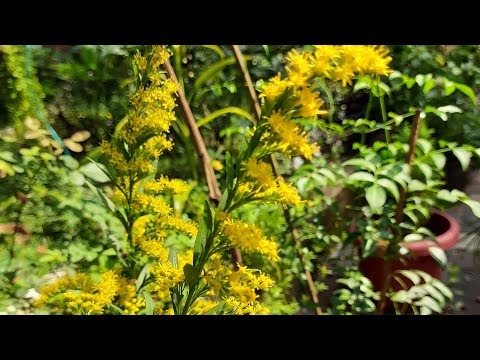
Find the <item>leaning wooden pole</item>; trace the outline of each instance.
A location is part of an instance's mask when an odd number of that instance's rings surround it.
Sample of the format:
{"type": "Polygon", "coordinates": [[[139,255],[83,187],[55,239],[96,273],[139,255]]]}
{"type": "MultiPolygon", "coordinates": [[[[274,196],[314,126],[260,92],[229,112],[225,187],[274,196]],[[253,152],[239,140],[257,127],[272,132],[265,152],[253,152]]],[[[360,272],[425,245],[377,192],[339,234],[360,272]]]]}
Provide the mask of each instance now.
{"type": "MultiPolygon", "coordinates": [[[[208,152],[200,132],[198,128],[192,112],[184,93],[181,87],[179,85],[177,101],[188,128],[193,140],[195,148],[200,159],[203,168],[209,191],[209,196],[211,203],[215,206],[217,206],[220,200],[222,195],[209,157],[208,152]]],[[[167,73],[168,77],[172,79],[178,85],[178,80],[172,66],[168,60],[163,65],[167,73]]],[[[236,248],[232,248],[231,252],[235,262],[243,266],[243,262],[240,250],[236,248]]]]}
{"type": "MultiPolygon", "coordinates": [[[[295,242],[298,256],[302,263],[306,277],[311,296],[316,308],[316,314],[321,316],[322,312],[317,294],[311,272],[306,269],[306,260],[303,254],[299,250],[301,246],[298,231],[293,225],[290,213],[288,209],[283,209],[285,220],[295,242]]],[[[238,45],[232,45],[231,47],[237,62],[237,64],[245,80],[248,90],[250,106],[256,117],[257,121],[259,121],[261,117],[261,107],[257,96],[244,58],[241,50],[238,45]]],[[[270,163],[275,177],[279,177],[280,173],[278,167],[278,163],[273,153],[270,157],[270,163]]]]}

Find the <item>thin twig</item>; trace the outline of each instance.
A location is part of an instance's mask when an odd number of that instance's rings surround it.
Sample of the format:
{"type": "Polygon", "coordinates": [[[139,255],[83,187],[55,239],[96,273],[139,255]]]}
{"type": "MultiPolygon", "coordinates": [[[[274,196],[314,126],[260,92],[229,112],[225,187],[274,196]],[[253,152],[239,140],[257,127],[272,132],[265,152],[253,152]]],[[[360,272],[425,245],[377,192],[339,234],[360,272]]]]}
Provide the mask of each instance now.
{"type": "MultiPolygon", "coordinates": [[[[311,296],[316,308],[316,314],[321,315],[322,311],[319,305],[319,301],[317,293],[311,273],[311,272],[306,269],[306,260],[300,250],[301,244],[299,237],[298,230],[294,228],[289,211],[284,208],[283,211],[286,222],[294,240],[299,258],[303,266],[311,296]]],[[[237,61],[237,64],[245,80],[248,89],[249,99],[252,110],[256,116],[257,122],[261,119],[261,108],[244,58],[241,50],[238,45],[232,45],[232,50],[237,61]]],[[[279,177],[280,173],[278,168],[278,164],[274,154],[271,154],[270,159],[270,163],[275,177],[279,177]]]]}
{"type": "MultiPolygon", "coordinates": [[[[412,128],[409,141],[409,150],[406,157],[407,169],[409,176],[412,171],[412,164],[414,156],[414,152],[418,138],[419,134],[420,122],[420,110],[417,110],[414,116],[413,121],[412,128]]],[[[406,198],[406,191],[404,187],[401,187],[400,192],[400,197],[399,202],[397,206],[395,220],[396,218],[397,225],[402,220],[404,211],[404,207],[406,198]]]]}
{"type": "MultiPolygon", "coordinates": [[[[419,134],[420,124],[420,116],[421,112],[417,109],[414,116],[409,141],[409,149],[406,157],[407,171],[409,175],[412,173],[412,164],[414,156],[414,153],[419,134]]],[[[383,314],[385,310],[387,302],[386,295],[388,288],[391,268],[392,268],[391,260],[387,258],[384,263],[383,272],[383,285],[378,313],[383,314]]],[[[404,187],[401,187],[400,192],[400,196],[395,215],[396,224],[400,223],[403,217],[407,191],[404,187]]]]}
{"type": "MultiPolygon", "coordinates": [[[[210,200],[214,206],[217,206],[222,196],[206,147],[200,132],[198,128],[192,112],[184,93],[181,87],[178,88],[178,104],[190,133],[198,155],[202,164],[209,191],[209,196],[210,200]]],[[[178,80],[172,67],[168,59],[163,65],[169,77],[178,85],[178,80]]],[[[235,264],[244,265],[240,251],[233,247],[231,251],[235,264]]]]}

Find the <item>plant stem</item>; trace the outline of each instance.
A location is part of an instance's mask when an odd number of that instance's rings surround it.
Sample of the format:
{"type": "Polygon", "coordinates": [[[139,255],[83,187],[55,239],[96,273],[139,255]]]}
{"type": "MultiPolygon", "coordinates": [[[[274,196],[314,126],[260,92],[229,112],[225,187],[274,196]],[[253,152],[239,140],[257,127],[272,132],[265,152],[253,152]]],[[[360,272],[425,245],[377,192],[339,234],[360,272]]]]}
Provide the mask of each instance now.
{"type": "MultiPolygon", "coordinates": [[[[407,170],[410,176],[412,170],[412,165],[416,144],[418,139],[420,123],[420,110],[416,110],[414,117],[409,141],[409,150],[406,158],[407,170]]],[[[387,258],[384,263],[383,274],[384,279],[383,282],[383,286],[378,313],[383,314],[386,306],[386,293],[388,289],[389,278],[392,262],[393,261],[387,258]]],[[[406,191],[404,187],[401,187],[400,192],[400,196],[395,215],[396,224],[398,225],[401,221],[403,217],[406,198],[406,191]]],[[[397,235],[394,239],[395,243],[401,241],[397,235]]],[[[388,252],[388,246],[385,250],[388,252]]],[[[396,252],[396,248],[394,245],[394,249],[396,252]]]]}
{"type": "MultiPolygon", "coordinates": [[[[387,119],[388,119],[386,111],[385,100],[384,101],[384,96],[383,93],[380,97],[380,103],[382,114],[382,118],[384,123],[386,123],[387,119]]],[[[385,130],[385,135],[386,143],[389,144],[390,144],[390,132],[386,127],[385,130]]]]}
{"type": "Polygon", "coordinates": [[[369,97],[369,98],[366,111],[365,114],[365,119],[369,120],[370,116],[371,109],[373,101],[373,94],[370,90],[369,97]]]}
{"type": "MultiPolygon", "coordinates": [[[[414,152],[418,138],[419,134],[420,122],[420,110],[417,110],[414,116],[413,121],[409,142],[409,150],[407,154],[406,161],[408,174],[410,175],[412,171],[412,164],[414,156],[414,152]]],[[[401,186],[400,193],[400,197],[399,202],[397,206],[395,218],[398,225],[403,217],[404,208],[406,197],[406,190],[401,186]]]]}
{"type": "MultiPolygon", "coordinates": [[[[304,256],[300,251],[300,247],[301,243],[299,239],[298,231],[293,226],[290,214],[288,209],[283,209],[285,219],[288,227],[296,244],[297,254],[303,266],[312,299],[316,306],[316,314],[321,316],[322,311],[319,305],[319,302],[313,279],[311,273],[307,270],[305,265],[306,263],[304,256]]],[[[250,103],[253,111],[256,116],[257,122],[261,120],[261,109],[247,66],[240,48],[237,44],[231,46],[240,70],[245,80],[248,90],[250,103]]],[[[280,173],[278,168],[278,164],[274,154],[271,154],[269,160],[275,177],[279,177],[280,173]]]]}

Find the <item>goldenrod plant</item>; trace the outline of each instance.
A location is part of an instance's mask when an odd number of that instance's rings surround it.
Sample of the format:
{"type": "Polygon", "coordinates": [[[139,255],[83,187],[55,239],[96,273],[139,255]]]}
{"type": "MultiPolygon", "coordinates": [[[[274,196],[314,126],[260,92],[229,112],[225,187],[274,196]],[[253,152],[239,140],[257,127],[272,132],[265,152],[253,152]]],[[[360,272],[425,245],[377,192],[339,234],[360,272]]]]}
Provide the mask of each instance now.
{"type": "Polygon", "coordinates": [[[213,313],[258,314],[268,313],[268,309],[260,304],[258,290],[266,290],[274,284],[269,275],[243,266],[232,267],[227,250],[235,246],[246,252],[258,252],[273,262],[278,260],[278,250],[275,241],[262,235],[261,230],[250,224],[235,219],[231,216],[235,209],[248,203],[271,202],[286,205],[301,203],[296,190],[281,177],[275,178],[264,160],[271,152],[282,151],[289,156],[302,154],[310,158],[317,149],[306,142],[307,136],[280,111],[268,114],[253,130],[246,149],[238,157],[235,166],[230,157],[226,165],[225,190],[217,210],[206,201],[204,221],[200,226],[176,214],[169,202],[173,196],[186,190],[188,184],[178,179],[169,179],[164,176],[154,177],[156,159],[174,145],[167,135],[170,125],[175,119],[174,114],[176,85],[170,80],[163,77],[158,68],[170,56],[164,47],[154,46],[146,56],[135,55],[134,68],[137,75],[136,90],[131,97],[132,110],[120,125],[113,140],[100,145],[106,161],[104,170],[115,187],[113,202],[99,191],[105,202],[125,226],[126,241],[120,252],[122,266],[104,273],[99,280],[83,274],[63,278],[45,287],[37,304],[63,305],[68,311],[77,314],[120,313],[193,314],[213,313]],[[173,245],[167,247],[164,242],[172,232],[180,232],[196,238],[194,248],[182,252],[173,245]]]}

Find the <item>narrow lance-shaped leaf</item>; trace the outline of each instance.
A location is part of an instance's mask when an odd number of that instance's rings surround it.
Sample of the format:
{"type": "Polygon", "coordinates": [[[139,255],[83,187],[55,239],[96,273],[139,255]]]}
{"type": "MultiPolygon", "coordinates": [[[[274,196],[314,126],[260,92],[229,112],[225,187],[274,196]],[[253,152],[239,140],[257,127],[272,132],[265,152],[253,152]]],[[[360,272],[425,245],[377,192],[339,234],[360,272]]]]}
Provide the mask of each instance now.
{"type": "Polygon", "coordinates": [[[236,114],[243,117],[247,119],[253,123],[255,122],[254,118],[246,111],[238,107],[230,106],[232,107],[228,107],[215,111],[201,119],[197,122],[197,126],[200,127],[205,125],[216,119],[218,117],[228,114],[236,114]]]}

